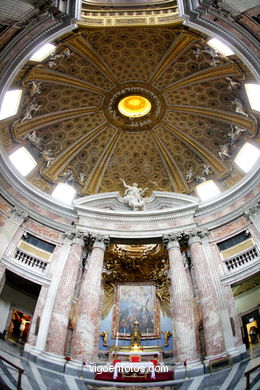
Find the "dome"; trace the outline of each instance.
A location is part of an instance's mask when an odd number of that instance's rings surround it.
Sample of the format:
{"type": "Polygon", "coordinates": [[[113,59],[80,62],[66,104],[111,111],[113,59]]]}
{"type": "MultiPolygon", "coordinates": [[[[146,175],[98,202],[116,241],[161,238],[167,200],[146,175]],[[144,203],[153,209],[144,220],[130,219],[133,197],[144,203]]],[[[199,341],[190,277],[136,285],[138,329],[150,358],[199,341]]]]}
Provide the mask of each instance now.
{"type": "Polygon", "coordinates": [[[228,56],[221,55],[208,45],[208,36],[177,23],[171,26],[146,26],[93,28],[80,25],[72,32],[66,34],[53,41],[56,50],[41,62],[29,60],[20,69],[10,88],[21,88],[23,93],[18,113],[2,122],[1,140],[6,156],[23,145],[38,164],[25,179],[36,189],[51,195],[57,183],[62,182],[73,185],[79,197],[92,194],[123,190],[121,177],[128,183],[137,183],[142,187],[147,187],[151,195],[153,190],[174,192],[193,195],[195,187],[206,180],[215,180],[222,192],[240,181],[243,175],[233,161],[241,146],[247,141],[257,145],[257,112],[251,109],[245,91],[244,84],[255,80],[249,70],[235,54],[228,56]]]}

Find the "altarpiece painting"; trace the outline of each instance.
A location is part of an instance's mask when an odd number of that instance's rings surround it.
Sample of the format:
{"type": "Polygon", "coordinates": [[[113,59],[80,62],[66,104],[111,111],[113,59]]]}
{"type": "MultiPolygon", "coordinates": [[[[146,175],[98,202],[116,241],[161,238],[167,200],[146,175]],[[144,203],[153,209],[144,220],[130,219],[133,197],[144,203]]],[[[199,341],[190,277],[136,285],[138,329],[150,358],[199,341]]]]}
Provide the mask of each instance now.
{"type": "Polygon", "coordinates": [[[117,285],[115,298],[114,321],[114,335],[119,334],[119,336],[129,336],[133,328],[134,322],[138,321],[139,325],[139,329],[143,337],[150,337],[158,335],[159,331],[159,309],[156,294],[156,287],[154,284],[138,283],[121,283],[117,285]]]}

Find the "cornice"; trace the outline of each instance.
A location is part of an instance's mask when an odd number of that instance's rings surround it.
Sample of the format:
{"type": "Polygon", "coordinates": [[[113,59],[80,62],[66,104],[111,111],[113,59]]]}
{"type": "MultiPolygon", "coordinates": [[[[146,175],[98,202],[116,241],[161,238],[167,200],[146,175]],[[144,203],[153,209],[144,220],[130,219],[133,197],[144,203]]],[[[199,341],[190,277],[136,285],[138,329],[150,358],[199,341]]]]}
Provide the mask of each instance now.
{"type": "MultiPolygon", "coordinates": [[[[224,208],[243,196],[254,188],[259,185],[260,179],[260,171],[259,164],[256,163],[256,167],[252,170],[251,174],[246,175],[238,184],[209,201],[201,202],[198,207],[198,211],[196,211],[196,217],[210,214],[224,208]]],[[[244,213],[243,206],[240,209],[240,215],[244,213]]]]}
{"type": "Polygon", "coordinates": [[[30,280],[35,283],[42,285],[46,285],[46,286],[50,285],[51,279],[39,273],[38,274],[36,273],[34,268],[30,269],[26,269],[25,267],[20,265],[17,261],[11,259],[3,258],[2,260],[2,264],[4,264],[7,268],[8,269],[12,271],[16,274],[18,274],[23,277],[30,280]]]}

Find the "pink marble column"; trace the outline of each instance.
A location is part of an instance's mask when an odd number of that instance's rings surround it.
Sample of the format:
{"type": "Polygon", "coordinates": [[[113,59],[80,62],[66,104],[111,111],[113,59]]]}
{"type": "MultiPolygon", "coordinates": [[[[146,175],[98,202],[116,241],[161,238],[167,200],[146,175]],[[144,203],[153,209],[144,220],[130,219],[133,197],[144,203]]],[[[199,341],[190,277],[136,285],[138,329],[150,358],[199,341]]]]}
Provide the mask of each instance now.
{"type": "Polygon", "coordinates": [[[238,316],[234,298],[231,287],[230,285],[225,285],[224,287],[223,285],[224,294],[227,307],[228,307],[230,318],[233,321],[234,333],[235,346],[238,347],[242,346],[243,344],[242,336],[241,331],[241,326],[240,321],[238,316]]]}
{"type": "MultiPolygon", "coordinates": [[[[174,331],[175,348],[177,361],[182,362],[186,360],[193,361],[197,360],[198,356],[198,351],[196,339],[196,331],[195,316],[193,302],[193,293],[190,281],[187,277],[183,262],[179,243],[176,236],[170,235],[168,238],[167,250],[168,249],[170,269],[170,275],[172,287],[172,310],[174,331]]],[[[167,236],[165,240],[167,242],[167,236]]]]}
{"type": "Polygon", "coordinates": [[[84,270],[79,297],[78,312],[78,320],[76,328],[73,333],[71,348],[72,357],[78,360],[84,360],[88,361],[96,356],[98,347],[95,342],[96,338],[96,334],[99,330],[98,318],[101,284],[104,255],[105,249],[109,239],[99,235],[94,242],[92,252],[88,260],[87,269],[84,270]]]}
{"type": "Polygon", "coordinates": [[[222,325],[220,317],[218,301],[211,272],[204,254],[200,237],[197,235],[202,232],[194,231],[195,232],[190,232],[189,243],[193,266],[200,298],[200,302],[202,313],[204,332],[206,351],[206,358],[218,355],[225,351],[222,325]]]}
{"type": "Polygon", "coordinates": [[[84,245],[84,237],[83,233],[75,232],[77,233],[71,233],[73,240],[69,254],[61,277],[54,304],[48,334],[45,351],[59,355],[64,355],[64,351],[68,327],[69,315],[71,307],[71,302],[75,286],[79,267],[84,245]]]}

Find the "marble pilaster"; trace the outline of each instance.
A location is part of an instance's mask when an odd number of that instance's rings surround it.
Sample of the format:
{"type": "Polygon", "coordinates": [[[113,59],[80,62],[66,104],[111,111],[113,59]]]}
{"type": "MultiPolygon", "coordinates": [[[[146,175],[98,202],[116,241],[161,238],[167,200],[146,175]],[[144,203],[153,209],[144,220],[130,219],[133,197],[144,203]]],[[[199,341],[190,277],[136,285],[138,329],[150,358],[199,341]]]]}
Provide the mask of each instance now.
{"type": "MultiPolygon", "coordinates": [[[[10,217],[6,220],[4,224],[1,228],[0,235],[0,260],[4,255],[8,247],[9,246],[18,230],[23,223],[28,217],[28,215],[26,214],[21,210],[16,207],[14,207],[11,211],[10,217]]],[[[14,244],[17,246],[17,243],[14,244]]]]}
{"type": "Polygon", "coordinates": [[[36,345],[37,336],[39,324],[45,301],[46,301],[48,293],[49,286],[47,286],[43,285],[41,288],[40,293],[38,297],[36,305],[30,326],[30,330],[28,340],[26,346],[26,351],[29,351],[32,347],[36,345]]]}
{"type": "Polygon", "coordinates": [[[5,284],[6,278],[5,274],[5,270],[6,268],[4,264],[0,263],[0,296],[2,291],[2,290],[5,284]]]}
{"type": "Polygon", "coordinates": [[[214,284],[216,296],[218,301],[219,309],[219,313],[222,324],[223,334],[225,346],[225,350],[228,352],[231,352],[235,350],[235,339],[234,339],[230,317],[230,313],[225,299],[224,292],[220,277],[222,274],[222,262],[218,253],[216,245],[212,245],[209,243],[208,236],[204,235],[201,239],[202,244],[202,249],[204,253],[206,261],[211,273],[212,280],[214,284]]]}
{"type": "Polygon", "coordinates": [[[108,238],[103,236],[98,236],[95,240],[91,253],[88,259],[88,263],[83,274],[79,298],[78,309],[78,321],[72,337],[71,354],[76,360],[88,361],[97,355],[96,334],[98,331],[98,312],[99,308],[101,283],[104,255],[106,247],[108,243],[108,238]]]}
{"type": "Polygon", "coordinates": [[[62,272],[60,276],[55,298],[53,304],[51,317],[45,351],[58,355],[64,355],[64,351],[68,327],[69,316],[71,305],[70,305],[72,298],[77,276],[84,245],[84,233],[74,232],[67,237],[72,240],[72,242],[62,272]]]}
{"type": "Polygon", "coordinates": [[[245,210],[245,215],[251,220],[258,233],[260,234],[260,204],[258,203],[252,207],[246,211],[245,210]]]}
{"type": "Polygon", "coordinates": [[[235,344],[236,347],[242,347],[240,346],[244,344],[243,343],[241,331],[241,326],[240,322],[235,303],[235,300],[233,295],[232,290],[230,285],[225,285],[224,287],[223,285],[225,301],[229,311],[229,315],[233,322],[233,329],[235,344]]]}
{"type": "Polygon", "coordinates": [[[192,288],[190,281],[187,277],[185,270],[177,236],[171,235],[164,238],[164,240],[167,244],[170,268],[170,275],[172,287],[172,303],[171,301],[173,320],[173,325],[175,333],[175,349],[177,361],[181,363],[186,360],[193,361],[197,360],[198,356],[198,350],[196,340],[196,329],[194,307],[194,300],[192,288]]]}
{"type": "Polygon", "coordinates": [[[203,321],[204,333],[206,352],[207,358],[221,354],[225,351],[225,349],[223,333],[219,310],[219,306],[214,281],[212,277],[212,273],[204,254],[200,236],[201,232],[194,231],[189,233],[189,245],[198,289],[203,321]]]}

